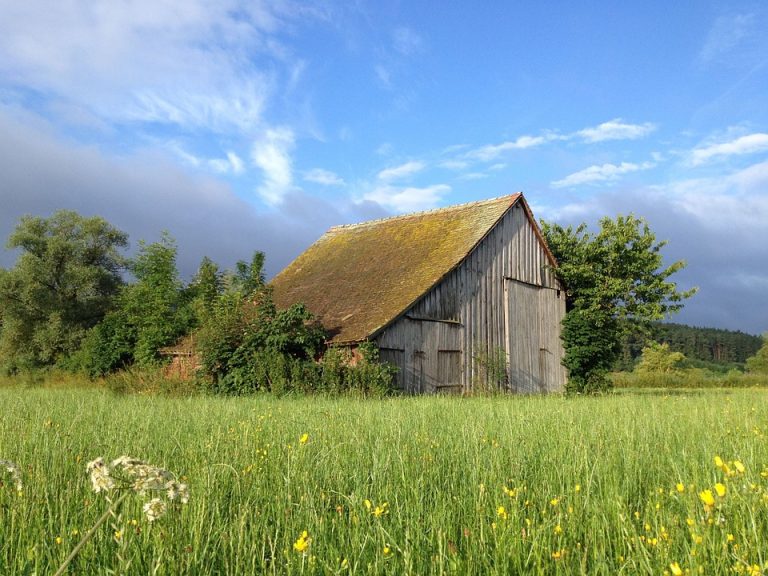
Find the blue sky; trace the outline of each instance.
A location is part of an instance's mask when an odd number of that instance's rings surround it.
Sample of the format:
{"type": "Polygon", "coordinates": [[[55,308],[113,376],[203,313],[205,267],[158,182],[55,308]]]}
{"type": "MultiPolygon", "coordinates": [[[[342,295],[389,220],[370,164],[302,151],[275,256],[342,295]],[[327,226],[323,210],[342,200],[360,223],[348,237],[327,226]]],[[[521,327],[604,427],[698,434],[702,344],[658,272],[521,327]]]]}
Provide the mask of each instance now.
{"type": "MultiPolygon", "coordinates": [[[[267,253],[269,273],[275,273],[332,225],[476,200],[523,190],[537,217],[568,224],[631,212],[647,218],[659,238],[669,240],[665,255],[690,264],[677,276],[682,287],[699,286],[701,291],[675,320],[760,333],[768,328],[768,98],[768,7],[762,2],[493,2],[478,4],[433,2],[87,1],[57,2],[30,0],[0,4],[0,235],[6,238],[22,213],[49,214],[61,207],[104,216],[137,240],[155,240],[164,228],[178,239],[180,268],[188,276],[205,253],[225,267],[259,249],[267,253]]],[[[11,265],[14,254],[4,253],[0,265],[11,265]]]]}

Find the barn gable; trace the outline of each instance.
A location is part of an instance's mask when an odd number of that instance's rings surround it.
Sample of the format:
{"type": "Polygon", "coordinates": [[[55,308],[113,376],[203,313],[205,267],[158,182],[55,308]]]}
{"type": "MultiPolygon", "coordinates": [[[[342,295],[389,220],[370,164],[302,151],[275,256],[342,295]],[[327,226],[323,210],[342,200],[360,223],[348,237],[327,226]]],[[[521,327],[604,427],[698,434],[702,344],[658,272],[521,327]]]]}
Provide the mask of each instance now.
{"type": "Polygon", "coordinates": [[[398,365],[400,386],[411,392],[469,389],[478,378],[476,358],[499,352],[507,358],[509,388],[518,391],[543,391],[559,389],[564,383],[558,325],[564,313],[564,298],[552,270],[555,262],[521,193],[500,198],[331,229],[272,281],[276,305],[283,307],[303,301],[330,332],[332,343],[349,344],[368,339],[378,342],[384,359],[398,365]]]}

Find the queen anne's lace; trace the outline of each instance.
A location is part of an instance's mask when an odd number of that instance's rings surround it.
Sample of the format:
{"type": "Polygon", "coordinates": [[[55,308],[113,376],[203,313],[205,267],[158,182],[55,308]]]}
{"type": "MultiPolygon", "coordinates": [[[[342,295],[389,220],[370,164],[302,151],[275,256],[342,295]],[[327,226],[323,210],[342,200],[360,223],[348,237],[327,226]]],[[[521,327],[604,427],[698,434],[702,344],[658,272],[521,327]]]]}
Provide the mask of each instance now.
{"type": "MultiPolygon", "coordinates": [[[[90,477],[92,487],[95,492],[109,491],[115,489],[127,489],[142,495],[149,493],[164,495],[169,502],[187,503],[189,499],[189,491],[187,485],[179,482],[171,472],[132,457],[123,455],[107,464],[101,456],[87,464],[86,469],[90,477]]],[[[168,503],[157,496],[149,501],[143,506],[143,510],[149,521],[155,521],[167,512],[168,503]]]]}
{"type": "Polygon", "coordinates": [[[20,492],[23,488],[23,484],[21,478],[21,474],[19,469],[17,465],[13,462],[9,460],[0,459],[0,468],[4,468],[10,475],[14,483],[16,490],[20,492]]]}

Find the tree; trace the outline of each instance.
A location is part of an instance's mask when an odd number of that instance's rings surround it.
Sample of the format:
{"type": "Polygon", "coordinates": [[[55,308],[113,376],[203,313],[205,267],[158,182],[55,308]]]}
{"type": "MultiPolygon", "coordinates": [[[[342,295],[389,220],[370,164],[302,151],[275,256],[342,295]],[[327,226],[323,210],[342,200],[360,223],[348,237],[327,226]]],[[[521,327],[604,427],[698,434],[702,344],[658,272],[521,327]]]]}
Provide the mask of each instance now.
{"type": "Polygon", "coordinates": [[[654,341],[650,341],[647,346],[643,348],[640,360],[634,370],[639,373],[669,373],[677,371],[686,359],[684,354],[680,352],[670,350],[669,344],[665,343],[660,344],[654,341]]]}
{"type": "Polygon", "coordinates": [[[7,247],[21,252],[14,267],[0,272],[0,361],[7,369],[14,370],[53,364],[65,358],[77,349],[87,330],[99,323],[110,308],[114,297],[122,285],[121,272],[127,262],[119,251],[127,246],[127,235],[99,217],[86,218],[72,211],[60,210],[49,218],[23,216],[7,242],[7,247]]]}
{"type": "Polygon", "coordinates": [[[683,300],[695,294],[695,289],[680,292],[669,277],[685,266],[685,261],[678,261],[664,267],[661,250],[667,242],[657,242],[647,223],[641,218],[619,215],[615,220],[605,217],[600,222],[600,231],[596,234],[589,233],[585,223],[575,228],[542,222],[542,230],[548,244],[558,263],[556,274],[566,287],[567,311],[563,324],[564,364],[569,369],[569,390],[580,393],[608,388],[607,372],[620,354],[623,331],[629,326],[661,319],[666,315],[681,309],[683,300]]]}
{"type": "Polygon", "coordinates": [[[116,300],[116,305],[103,322],[94,328],[84,345],[81,365],[90,375],[100,375],[123,367],[135,362],[141,365],[152,365],[158,360],[160,348],[174,343],[194,325],[194,316],[187,292],[179,279],[176,264],[177,247],[174,241],[167,233],[163,233],[161,241],[149,244],[141,242],[138,254],[128,265],[136,280],[133,284],[124,286],[116,300]]]}
{"type": "Polygon", "coordinates": [[[751,373],[768,374],[768,333],[763,335],[763,345],[754,355],[746,360],[746,370],[751,373]]]}
{"type": "Polygon", "coordinates": [[[303,368],[321,350],[324,339],[324,331],[303,304],[296,304],[286,309],[276,309],[270,287],[266,285],[263,272],[264,254],[256,251],[250,263],[242,261],[237,263],[234,276],[230,277],[229,288],[215,298],[202,316],[201,326],[196,335],[203,372],[209,377],[211,389],[218,392],[244,392],[259,389],[274,390],[278,387],[272,380],[277,373],[303,368]]]}

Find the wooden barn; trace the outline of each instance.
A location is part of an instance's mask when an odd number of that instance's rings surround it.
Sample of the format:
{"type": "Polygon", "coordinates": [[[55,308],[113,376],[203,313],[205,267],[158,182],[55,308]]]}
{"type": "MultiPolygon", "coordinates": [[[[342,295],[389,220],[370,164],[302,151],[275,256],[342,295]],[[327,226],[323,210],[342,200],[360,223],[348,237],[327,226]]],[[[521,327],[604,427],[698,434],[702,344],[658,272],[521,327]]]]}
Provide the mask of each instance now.
{"type": "Polygon", "coordinates": [[[563,353],[559,326],[565,312],[565,294],[553,272],[554,261],[522,193],[494,199],[356,224],[333,227],[272,280],[275,303],[282,308],[303,301],[329,332],[331,344],[353,346],[366,339],[378,343],[382,359],[398,366],[398,385],[409,393],[462,392],[480,384],[494,361],[501,372],[501,385],[520,393],[562,391],[567,375],[561,363],[563,353]]]}

